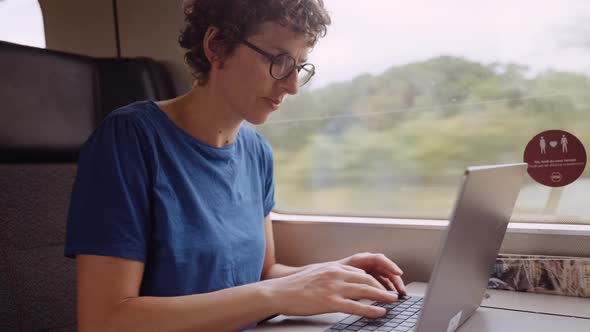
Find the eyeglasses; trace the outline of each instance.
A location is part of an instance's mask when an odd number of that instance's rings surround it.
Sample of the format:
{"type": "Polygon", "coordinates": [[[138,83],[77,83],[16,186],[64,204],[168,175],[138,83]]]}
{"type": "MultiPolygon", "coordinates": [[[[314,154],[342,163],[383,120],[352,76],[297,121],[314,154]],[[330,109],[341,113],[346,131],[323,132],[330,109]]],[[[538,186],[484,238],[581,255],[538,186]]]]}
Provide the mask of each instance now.
{"type": "Polygon", "coordinates": [[[262,50],[246,40],[241,40],[241,42],[253,50],[266,57],[270,62],[270,66],[269,70],[270,74],[274,79],[281,80],[287,78],[295,69],[297,72],[297,82],[300,87],[306,84],[312,77],[315,73],[315,66],[310,63],[306,63],[298,65],[296,63],[296,59],[287,53],[283,53],[278,55],[273,55],[262,50]]]}

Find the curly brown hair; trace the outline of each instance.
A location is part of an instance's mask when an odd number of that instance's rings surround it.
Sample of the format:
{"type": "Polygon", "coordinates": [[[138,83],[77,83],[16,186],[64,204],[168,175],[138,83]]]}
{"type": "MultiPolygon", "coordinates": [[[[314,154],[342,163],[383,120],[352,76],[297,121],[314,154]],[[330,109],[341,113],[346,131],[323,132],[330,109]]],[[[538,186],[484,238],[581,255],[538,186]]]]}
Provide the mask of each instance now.
{"type": "Polygon", "coordinates": [[[217,27],[219,31],[216,41],[223,55],[230,56],[239,41],[254,33],[260,24],[266,22],[274,22],[290,28],[296,33],[301,34],[309,38],[309,46],[313,47],[319,38],[325,36],[328,26],[331,22],[329,15],[324,6],[323,0],[185,0],[184,12],[185,16],[185,24],[178,39],[181,47],[187,50],[184,57],[192,72],[194,78],[202,85],[207,83],[211,65],[203,50],[203,40],[207,29],[211,26],[217,27]]]}

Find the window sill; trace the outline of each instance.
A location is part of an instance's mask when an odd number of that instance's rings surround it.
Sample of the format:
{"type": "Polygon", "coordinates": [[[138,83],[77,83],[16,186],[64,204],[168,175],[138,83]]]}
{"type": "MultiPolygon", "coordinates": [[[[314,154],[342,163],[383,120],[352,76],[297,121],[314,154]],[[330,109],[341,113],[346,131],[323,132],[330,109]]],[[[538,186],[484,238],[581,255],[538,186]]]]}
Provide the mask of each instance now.
{"type": "MultiPolygon", "coordinates": [[[[414,219],[380,218],[358,217],[322,216],[281,214],[279,213],[271,212],[271,218],[273,222],[284,223],[328,224],[357,226],[368,227],[384,227],[412,229],[437,230],[444,230],[448,224],[448,220],[414,219]]],[[[587,236],[590,236],[590,225],[554,224],[556,223],[533,223],[511,222],[508,227],[507,233],[543,235],[587,236]]]]}

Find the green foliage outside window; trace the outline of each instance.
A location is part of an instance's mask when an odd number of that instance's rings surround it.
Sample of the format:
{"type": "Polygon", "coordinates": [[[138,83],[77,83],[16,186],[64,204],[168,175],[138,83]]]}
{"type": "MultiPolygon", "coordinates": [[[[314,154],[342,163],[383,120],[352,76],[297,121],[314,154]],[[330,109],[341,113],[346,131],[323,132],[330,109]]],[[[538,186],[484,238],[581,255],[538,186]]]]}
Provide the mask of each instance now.
{"type": "MultiPolygon", "coordinates": [[[[319,90],[306,90],[287,100],[279,111],[273,115],[267,124],[258,128],[271,143],[275,154],[278,211],[301,213],[422,218],[447,218],[453,203],[461,174],[467,165],[516,162],[522,161],[525,146],[534,135],[547,129],[561,129],[576,135],[589,149],[590,145],[590,79],[585,75],[569,72],[549,71],[531,75],[526,67],[514,64],[495,64],[485,65],[460,58],[446,56],[392,68],[379,76],[365,75],[348,82],[333,84],[319,90]]],[[[529,180],[523,188],[516,212],[521,214],[523,220],[538,221],[543,214],[590,224],[590,211],[583,202],[583,197],[567,198],[567,191],[590,194],[590,179],[588,169],[582,179],[563,189],[553,191],[529,180]],[[555,198],[569,201],[570,209],[548,208],[555,198]]]]}

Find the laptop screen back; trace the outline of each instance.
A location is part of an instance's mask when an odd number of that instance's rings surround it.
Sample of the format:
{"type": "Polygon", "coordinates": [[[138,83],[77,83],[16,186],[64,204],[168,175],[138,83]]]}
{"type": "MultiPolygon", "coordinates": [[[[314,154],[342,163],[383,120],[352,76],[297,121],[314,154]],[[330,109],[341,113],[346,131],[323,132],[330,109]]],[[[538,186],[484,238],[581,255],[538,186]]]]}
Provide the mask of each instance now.
{"type": "Polygon", "coordinates": [[[472,167],[466,169],[452,216],[446,234],[442,240],[438,258],[436,262],[426,294],[421,315],[418,321],[417,332],[453,331],[472,315],[481,303],[493,265],[499,251],[518,195],[527,169],[527,163],[518,164],[472,167]]]}

